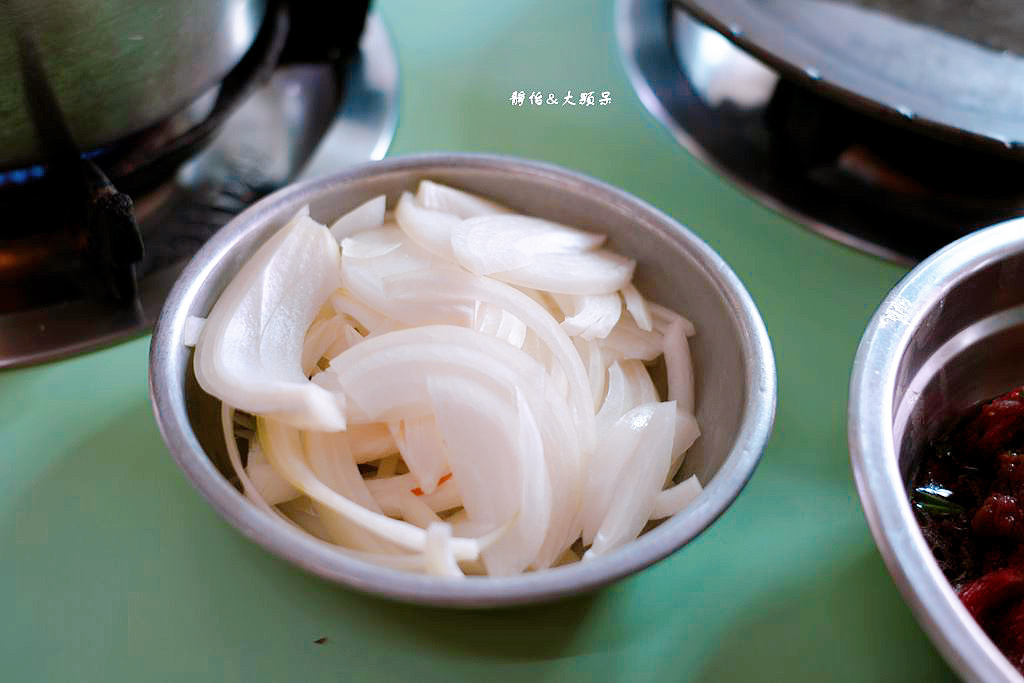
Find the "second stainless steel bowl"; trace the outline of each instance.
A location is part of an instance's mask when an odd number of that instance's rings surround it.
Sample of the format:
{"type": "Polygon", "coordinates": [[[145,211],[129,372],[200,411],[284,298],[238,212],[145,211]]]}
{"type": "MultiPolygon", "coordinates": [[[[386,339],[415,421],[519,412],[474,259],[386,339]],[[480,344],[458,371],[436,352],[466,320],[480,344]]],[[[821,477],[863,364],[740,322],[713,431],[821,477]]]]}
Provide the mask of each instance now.
{"type": "Polygon", "coordinates": [[[973,405],[1024,384],[1024,218],[979,231],[948,246],[919,265],[893,289],[868,326],[858,350],[851,380],[848,433],[852,463],[860,497],[876,542],[895,581],[923,627],[954,668],[969,681],[1024,681],[966,611],[938,566],[918,526],[908,498],[908,486],[923,447],[951,420],[973,405]]]}

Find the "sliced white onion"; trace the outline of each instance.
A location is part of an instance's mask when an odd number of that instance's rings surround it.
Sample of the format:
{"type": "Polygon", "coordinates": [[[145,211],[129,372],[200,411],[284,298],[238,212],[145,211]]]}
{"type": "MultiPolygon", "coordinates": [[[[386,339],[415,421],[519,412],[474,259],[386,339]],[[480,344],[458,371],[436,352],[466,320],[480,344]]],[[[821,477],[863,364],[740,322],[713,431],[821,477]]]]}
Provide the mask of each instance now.
{"type": "Polygon", "coordinates": [[[603,401],[595,417],[595,425],[598,441],[603,440],[605,435],[615,422],[630,409],[635,406],[620,362],[615,361],[608,367],[606,389],[603,401]]]}
{"type": "Polygon", "coordinates": [[[487,275],[509,271],[529,266],[537,257],[585,252],[596,248],[604,242],[605,237],[541,219],[517,215],[489,215],[463,220],[452,227],[451,236],[452,253],[458,263],[472,272],[482,275],[487,275]]]}
{"type": "Polygon", "coordinates": [[[631,409],[620,417],[603,436],[592,456],[585,486],[582,526],[582,537],[584,545],[590,545],[607,517],[616,498],[624,493],[624,470],[641,443],[654,413],[655,404],[647,404],[631,409]]]}
{"type": "Polygon", "coordinates": [[[663,353],[663,337],[658,331],[643,331],[629,318],[620,318],[619,322],[604,339],[600,340],[602,349],[608,358],[619,360],[635,359],[649,362],[658,358],[663,353]]]}
{"type": "Polygon", "coordinates": [[[299,497],[301,493],[279,475],[275,469],[268,463],[261,463],[251,462],[246,466],[245,470],[253,486],[268,505],[277,505],[299,497]]]}
{"type": "Polygon", "coordinates": [[[518,385],[542,387],[544,382],[543,369],[529,356],[508,344],[471,329],[449,325],[433,325],[400,330],[364,340],[333,359],[328,372],[337,376],[351,406],[351,419],[355,422],[391,421],[430,414],[427,380],[437,375],[469,377],[477,381],[507,388],[518,385]]]}
{"type": "Polygon", "coordinates": [[[453,304],[483,301],[500,307],[519,319],[536,334],[562,368],[569,383],[571,410],[579,431],[582,449],[587,452],[592,449],[594,441],[593,420],[593,401],[585,368],[569,338],[545,309],[520,291],[495,281],[465,273],[454,272],[419,271],[389,278],[387,292],[393,299],[414,304],[424,317],[430,314],[431,306],[449,307],[453,304]]]}
{"type": "Polygon", "coordinates": [[[495,279],[515,285],[565,294],[609,294],[617,292],[631,281],[636,262],[607,250],[577,253],[547,253],[535,255],[529,263],[514,269],[490,274],[495,279]]]}
{"type": "Polygon", "coordinates": [[[680,409],[677,414],[675,433],[673,444],[673,455],[667,481],[671,482],[682,463],[686,453],[700,436],[701,432],[695,416],[680,409]]]}
{"type": "Polygon", "coordinates": [[[579,352],[581,357],[586,363],[586,369],[590,384],[591,392],[595,402],[595,410],[599,409],[604,397],[608,371],[600,347],[597,343],[587,340],[581,337],[575,337],[573,342],[579,352]]]}
{"type": "Polygon", "coordinates": [[[424,208],[449,213],[463,219],[480,216],[512,213],[510,209],[494,202],[458,189],[428,180],[424,180],[419,183],[416,199],[424,208]]]}
{"type": "Polygon", "coordinates": [[[605,397],[595,419],[599,440],[603,439],[613,424],[629,411],[643,404],[652,404],[659,401],[658,392],[642,362],[634,360],[627,361],[614,361],[608,368],[608,385],[605,397]]]}
{"type": "Polygon", "coordinates": [[[440,517],[419,497],[410,492],[404,492],[398,496],[398,504],[401,516],[405,520],[421,528],[426,529],[433,523],[442,521],[440,517]]]}
{"type": "Polygon", "coordinates": [[[340,217],[330,227],[330,232],[339,243],[349,235],[381,226],[384,222],[386,207],[386,198],[383,194],[364,203],[340,217]]]}
{"type": "Polygon", "coordinates": [[[482,559],[490,575],[502,576],[520,573],[533,562],[548,533],[553,501],[539,430],[526,403],[519,400],[519,406],[481,383],[440,375],[427,380],[438,428],[447,447],[453,475],[459,482],[465,508],[471,520],[497,526],[511,522],[511,528],[495,543],[482,552],[482,559]]]}
{"type": "Polygon", "coordinates": [[[314,504],[309,498],[303,495],[298,498],[279,504],[273,508],[289,525],[304,532],[319,541],[327,543],[334,547],[338,547],[331,539],[331,534],[318,513],[314,504]]]}
{"type": "Polygon", "coordinates": [[[455,259],[452,249],[451,236],[454,229],[461,221],[459,217],[447,212],[424,208],[418,204],[411,194],[403,193],[395,210],[395,217],[402,231],[421,248],[434,255],[454,263],[455,259]]]}
{"type": "MultiPolygon", "coordinates": [[[[419,307],[398,301],[385,290],[386,283],[392,278],[405,274],[455,272],[461,272],[455,265],[444,263],[420,247],[397,229],[377,229],[378,233],[387,232],[379,240],[394,241],[399,246],[369,258],[350,257],[342,251],[342,282],[350,295],[380,315],[406,325],[422,324],[425,317],[419,307]]],[[[428,321],[462,325],[470,324],[473,309],[468,304],[432,308],[428,321]]]]}
{"type": "Polygon", "coordinates": [[[350,447],[351,435],[346,432],[329,433],[306,431],[301,434],[304,449],[310,468],[320,480],[336,492],[363,507],[375,512],[381,512],[359,471],[350,447]]]}
{"type": "Polygon", "coordinates": [[[457,563],[452,540],[452,529],[449,524],[437,521],[426,527],[426,541],[424,553],[426,573],[431,575],[453,577],[458,578],[464,576],[457,563]]]}
{"type": "Polygon", "coordinates": [[[695,336],[696,330],[692,322],[673,310],[652,302],[648,302],[648,306],[651,311],[654,329],[663,334],[671,323],[678,321],[682,322],[684,334],[688,337],[695,336]]]}
{"type": "Polygon", "coordinates": [[[419,484],[419,488],[426,494],[432,493],[436,490],[439,480],[449,469],[445,446],[433,416],[415,418],[409,418],[389,425],[389,429],[405,463],[419,484]]]}
{"type": "Polygon", "coordinates": [[[655,520],[675,515],[697,498],[703,489],[695,474],[670,488],[665,489],[658,494],[655,500],[655,504],[650,518],[655,520]]]}
{"type": "Polygon", "coordinates": [[[339,430],[345,427],[344,401],[309,381],[302,368],[302,350],[307,330],[328,297],[340,284],[337,244],[326,227],[301,214],[289,222],[259,249],[228,285],[213,307],[196,350],[193,364],[197,380],[205,391],[248,413],[271,416],[297,426],[327,430],[339,430]]]}
{"type": "MultiPolygon", "coordinates": [[[[584,556],[584,561],[605,554],[638,536],[652,515],[657,494],[661,491],[670,466],[676,407],[672,401],[653,405],[645,421],[639,441],[622,466],[616,481],[616,491],[596,533],[591,546],[584,556]]],[[[653,404],[647,404],[634,410],[638,411],[653,404]]]]}
{"type": "Polygon", "coordinates": [[[685,317],[646,301],[630,282],[635,263],[601,248],[605,237],[544,220],[516,215],[499,204],[425,180],[414,197],[405,192],[391,217],[382,196],[355,208],[326,229],[302,211],[263,246],[226,291],[205,325],[190,317],[185,341],[198,341],[194,370],[204,388],[230,377],[243,412],[224,404],[222,422],[230,462],[247,497],[267,512],[360,558],[387,566],[458,579],[465,572],[504,576],[580,560],[574,545],[583,540],[587,559],[605,554],[640,534],[648,520],[676,513],[701,491],[695,477],[677,485],[671,480],[700,431],[694,416],[693,375],[686,337],[694,332],[685,317]],[[645,364],[664,355],[670,400],[662,403],[645,364]],[[237,439],[250,443],[248,464],[243,469],[237,439]],[[244,377],[229,352],[250,364],[244,377]],[[223,326],[237,318],[243,325],[228,335],[223,326]]]}
{"type": "Polygon", "coordinates": [[[603,295],[588,295],[572,297],[574,313],[563,321],[561,325],[570,336],[578,335],[587,340],[606,338],[619,321],[622,310],[622,303],[618,294],[607,294],[603,295]]]}
{"type": "MultiPolygon", "coordinates": [[[[370,510],[335,492],[317,477],[306,462],[299,431],[275,420],[261,418],[258,423],[260,439],[269,462],[294,486],[313,499],[328,507],[364,529],[409,550],[421,552],[425,549],[425,531],[406,522],[395,520],[370,510]]],[[[458,559],[474,559],[479,556],[479,546],[474,539],[453,539],[453,549],[458,559]]]]}
{"type": "MultiPolygon", "coordinates": [[[[384,479],[366,479],[367,486],[385,514],[390,515],[401,515],[401,498],[408,492],[416,496],[415,492],[419,487],[419,482],[410,474],[404,474],[384,479]]],[[[417,496],[435,513],[454,509],[461,506],[462,497],[457,482],[450,477],[439,483],[436,489],[433,493],[417,496]]]]}
{"type": "Polygon", "coordinates": [[[676,401],[681,411],[692,415],[694,410],[694,384],[692,363],[688,344],[684,330],[684,323],[680,320],[675,320],[669,326],[665,333],[663,351],[665,360],[669,400],[676,401]]]}
{"type": "Polygon", "coordinates": [[[403,233],[395,226],[389,225],[356,233],[348,237],[343,238],[340,242],[342,254],[347,257],[357,259],[368,259],[383,256],[401,247],[403,243],[403,233]]]}
{"type": "Polygon", "coordinates": [[[620,290],[627,310],[641,330],[647,331],[651,331],[653,328],[651,313],[648,303],[632,283],[620,290]]]}
{"type": "Polygon", "coordinates": [[[302,351],[301,366],[304,375],[308,376],[313,373],[319,360],[326,355],[329,348],[333,345],[341,334],[341,328],[345,324],[342,318],[335,316],[330,318],[323,319],[312,324],[307,332],[302,351]]]}
{"type": "Polygon", "coordinates": [[[257,506],[272,515],[277,514],[276,509],[267,503],[249,477],[241,462],[241,458],[234,432],[233,421],[235,410],[227,403],[221,402],[221,426],[228,454],[229,463],[242,485],[243,495],[257,506]]]}
{"type": "Polygon", "coordinates": [[[186,317],[182,334],[182,344],[188,347],[194,347],[198,342],[206,322],[206,318],[190,315],[186,317]]]}
{"type": "Polygon", "coordinates": [[[362,302],[352,297],[347,291],[342,289],[332,294],[328,300],[336,314],[345,316],[355,324],[372,334],[394,329],[394,323],[362,302]]]}
{"type": "Polygon", "coordinates": [[[522,348],[528,331],[526,325],[518,318],[507,311],[502,310],[499,323],[495,336],[518,348],[522,348]]]}
{"type": "Polygon", "coordinates": [[[481,333],[496,336],[497,331],[501,321],[502,309],[496,306],[477,301],[475,305],[472,327],[481,333]]]}
{"type": "Polygon", "coordinates": [[[631,401],[630,407],[646,403],[654,403],[660,400],[657,389],[646,368],[640,360],[627,360],[620,363],[630,393],[631,401]]]}
{"type": "Polygon", "coordinates": [[[375,478],[382,479],[391,478],[397,474],[398,467],[400,460],[399,454],[394,454],[381,459],[377,464],[377,469],[375,478]]]}
{"type": "Polygon", "coordinates": [[[526,325],[518,318],[507,311],[497,306],[477,301],[473,318],[472,327],[480,332],[494,336],[505,341],[518,348],[522,348],[528,332],[526,325]]]}
{"type": "Polygon", "coordinates": [[[397,453],[398,448],[391,435],[386,423],[366,423],[364,424],[350,424],[346,430],[353,456],[357,464],[367,463],[397,453]]]}

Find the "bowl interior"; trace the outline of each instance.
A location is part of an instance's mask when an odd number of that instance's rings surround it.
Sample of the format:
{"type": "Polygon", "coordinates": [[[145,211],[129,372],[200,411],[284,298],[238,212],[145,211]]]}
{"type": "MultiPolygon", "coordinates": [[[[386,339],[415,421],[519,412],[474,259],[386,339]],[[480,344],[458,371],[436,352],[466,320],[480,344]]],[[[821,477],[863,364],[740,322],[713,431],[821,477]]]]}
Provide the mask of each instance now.
{"type": "Polygon", "coordinates": [[[1018,253],[988,263],[966,274],[954,283],[924,312],[900,361],[894,395],[893,435],[898,448],[899,465],[904,484],[908,486],[925,447],[971,406],[1024,384],[1024,253],[1018,253]]]}
{"type": "Polygon", "coordinates": [[[598,586],[650,564],[673,551],[701,532],[730,504],[753,472],[774,418],[775,386],[774,363],[764,328],[749,297],[731,271],[709,247],[663,214],[619,191],[573,173],[540,164],[493,157],[448,157],[434,163],[424,158],[379,163],[319,181],[282,190],[250,208],[218,233],[189,265],[171,295],[154,335],[151,378],[158,421],[174,456],[199,490],[244,533],[313,572],[375,592],[416,602],[486,606],[548,599],[598,586]],[[312,217],[325,223],[379,194],[385,194],[392,208],[403,191],[413,191],[424,177],[490,198],[519,211],[609,235],[608,246],[639,261],[635,283],[646,296],[692,319],[698,332],[690,341],[695,373],[698,418],[703,434],[688,454],[679,477],[696,474],[706,489],[687,509],[643,535],[641,539],[598,560],[510,578],[460,582],[472,587],[449,590],[430,577],[398,578],[392,570],[360,569],[348,561],[293,539],[281,540],[277,531],[254,529],[265,522],[252,515],[248,501],[235,490],[226,491],[227,458],[220,433],[218,402],[201,391],[191,369],[191,351],[180,345],[186,315],[206,316],[222,290],[251,254],[303,205],[309,204],[312,217]],[[382,588],[366,577],[390,574],[402,587],[382,588]]]}

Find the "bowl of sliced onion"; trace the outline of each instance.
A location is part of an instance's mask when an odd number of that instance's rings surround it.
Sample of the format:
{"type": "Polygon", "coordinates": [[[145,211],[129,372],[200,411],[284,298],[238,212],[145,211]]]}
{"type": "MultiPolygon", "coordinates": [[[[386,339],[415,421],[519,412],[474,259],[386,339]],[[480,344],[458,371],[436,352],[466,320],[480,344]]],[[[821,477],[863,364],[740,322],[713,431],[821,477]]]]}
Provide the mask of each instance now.
{"type": "Polygon", "coordinates": [[[262,546],[311,572],[361,591],[408,602],[446,606],[487,607],[538,602],[587,591],[637,571],[683,547],[724,512],[751,476],[772,428],[777,382],[771,346],[757,309],[735,274],[713,250],[679,223],[633,196],[583,175],[546,164],[498,156],[434,154],[386,160],[283,189],[250,207],[217,233],[182,272],[155,327],[150,356],[150,390],[156,418],[172,456],[201,494],[235,527],[262,546]]]}

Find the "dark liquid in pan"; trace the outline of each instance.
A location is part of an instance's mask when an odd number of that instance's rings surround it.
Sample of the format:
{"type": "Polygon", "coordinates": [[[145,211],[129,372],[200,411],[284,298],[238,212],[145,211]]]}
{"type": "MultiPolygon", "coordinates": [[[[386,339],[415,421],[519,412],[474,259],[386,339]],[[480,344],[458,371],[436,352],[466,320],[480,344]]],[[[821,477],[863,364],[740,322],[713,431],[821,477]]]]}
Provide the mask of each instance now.
{"type": "Polygon", "coordinates": [[[845,0],[846,2],[897,16],[911,22],[932,27],[999,51],[1009,51],[1024,56],[1024,2],[1020,0],[845,0]]]}

